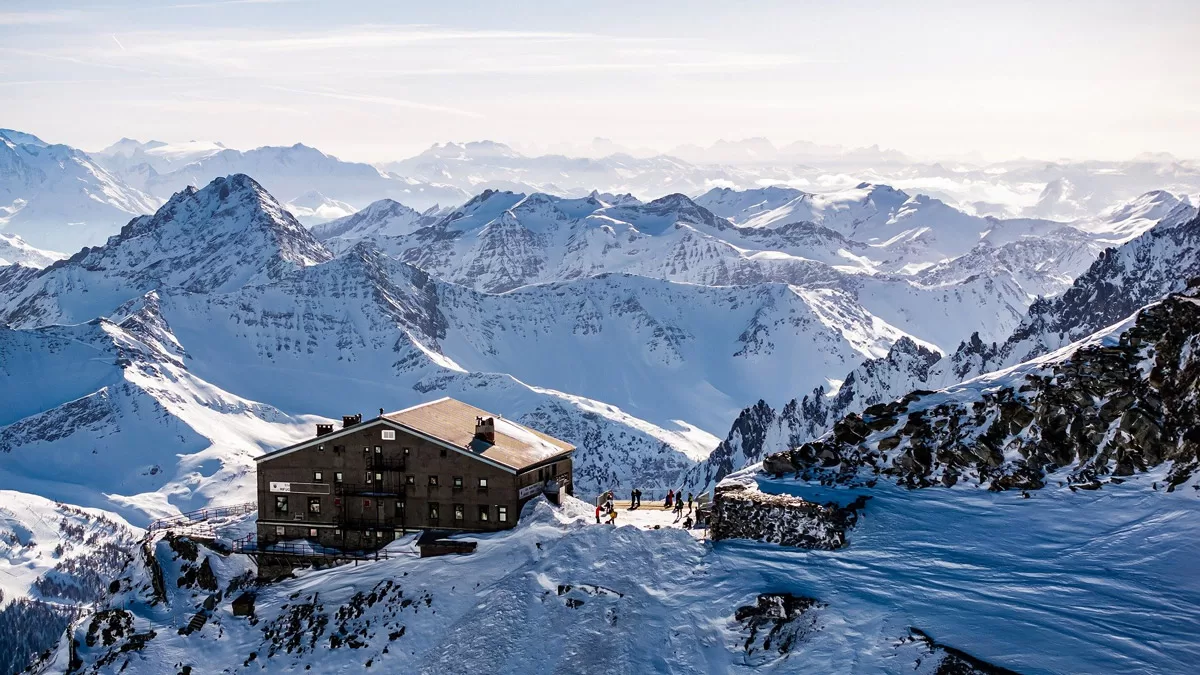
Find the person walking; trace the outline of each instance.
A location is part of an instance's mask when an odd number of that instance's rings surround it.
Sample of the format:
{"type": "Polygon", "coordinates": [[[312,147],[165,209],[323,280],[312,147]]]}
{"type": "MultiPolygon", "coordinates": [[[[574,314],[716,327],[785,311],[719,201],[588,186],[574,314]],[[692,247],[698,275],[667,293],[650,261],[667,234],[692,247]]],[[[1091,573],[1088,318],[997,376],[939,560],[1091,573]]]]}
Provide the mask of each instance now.
{"type": "Polygon", "coordinates": [[[691,513],[693,509],[693,493],[688,492],[688,496],[687,503],[688,512],[691,513]]]}
{"type": "Polygon", "coordinates": [[[665,503],[664,505],[667,510],[670,510],[673,505],[674,490],[669,490],[665,499],[665,503]]]}
{"type": "Polygon", "coordinates": [[[601,524],[601,506],[597,504],[595,511],[596,524],[601,524]]]}

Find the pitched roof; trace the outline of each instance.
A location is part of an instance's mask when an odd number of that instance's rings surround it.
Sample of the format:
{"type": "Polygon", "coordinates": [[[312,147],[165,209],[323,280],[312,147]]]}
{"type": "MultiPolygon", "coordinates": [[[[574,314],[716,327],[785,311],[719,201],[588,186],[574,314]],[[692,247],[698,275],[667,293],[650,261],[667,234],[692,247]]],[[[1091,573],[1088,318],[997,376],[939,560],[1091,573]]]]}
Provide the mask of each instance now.
{"type": "Polygon", "coordinates": [[[509,467],[519,470],[574,450],[573,445],[457,400],[448,397],[384,415],[383,418],[410,428],[509,467]],[[476,417],[491,417],[495,419],[495,442],[491,444],[475,438],[476,417]]]}
{"type": "Polygon", "coordinates": [[[385,424],[406,429],[464,453],[478,457],[488,462],[517,472],[545,461],[574,451],[575,447],[568,443],[459,401],[447,397],[380,416],[323,436],[318,436],[257,457],[256,463],[291,453],[319,442],[328,442],[374,424],[385,424]],[[495,421],[495,444],[475,438],[476,417],[492,417],[495,421]]]}

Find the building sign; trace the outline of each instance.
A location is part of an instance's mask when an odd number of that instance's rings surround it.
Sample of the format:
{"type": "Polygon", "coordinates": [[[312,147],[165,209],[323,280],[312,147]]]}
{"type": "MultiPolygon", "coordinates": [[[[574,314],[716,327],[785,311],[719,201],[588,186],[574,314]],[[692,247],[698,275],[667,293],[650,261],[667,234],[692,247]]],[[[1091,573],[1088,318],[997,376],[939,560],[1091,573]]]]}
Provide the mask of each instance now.
{"type": "Polygon", "coordinates": [[[273,493],[317,494],[330,494],[330,485],[321,483],[302,483],[280,482],[269,482],[269,491],[273,493]]]}
{"type": "Polygon", "coordinates": [[[519,499],[525,499],[538,495],[543,489],[543,483],[536,483],[531,485],[520,488],[519,493],[519,499]]]}

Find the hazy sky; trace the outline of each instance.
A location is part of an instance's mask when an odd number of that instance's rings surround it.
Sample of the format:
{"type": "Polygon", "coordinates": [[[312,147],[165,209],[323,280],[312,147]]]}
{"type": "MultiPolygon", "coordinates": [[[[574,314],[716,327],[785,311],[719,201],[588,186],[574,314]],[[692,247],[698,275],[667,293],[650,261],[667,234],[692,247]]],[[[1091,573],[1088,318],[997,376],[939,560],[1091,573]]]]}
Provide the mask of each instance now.
{"type": "Polygon", "coordinates": [[[664,150],[679,144],[763,136],[779,144],[800,140],[849,145],[881,145],[928,157],[980,151],[992,159],[1016,156],[1122,158],[1147,150],[1200,158],[1200,0],[1053,2],[700,2],[320,2],[316,0],[182,0],[178,2],[64,2],[5,0],[0,5],[0,124],[87,149],[98,149],[125,135],[145,140],[213,139],[241,148],[301,141],[348,159],[381,160],[407,156],[436,141],[493,139],[526,149],[588,143],[595,137],[664,150]]]}

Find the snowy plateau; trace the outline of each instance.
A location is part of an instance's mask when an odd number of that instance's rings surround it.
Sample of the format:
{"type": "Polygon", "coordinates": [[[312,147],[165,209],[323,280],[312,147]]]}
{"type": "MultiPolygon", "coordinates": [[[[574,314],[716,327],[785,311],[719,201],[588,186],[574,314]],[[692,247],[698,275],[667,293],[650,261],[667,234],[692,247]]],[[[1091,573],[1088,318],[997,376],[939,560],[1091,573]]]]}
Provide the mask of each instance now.
{"type": "Polygon", "coordinates": [[[647,157],[620,152],[593,158],[522,154],[500,143],[439,144],[412,158],[373,165],[344,161],[303,144],[238,150],[217,142],[121,141],[93,153],[0,129],[0,672],[584,672],[908,672],[929,673],[1188,672],[1200,656],[1198,388],[1200,341],[1200,166],[1164,155],[1119,162],[1019,162],[978,166],[920,163],[888,150],[735,142],[647,157]],[[258,582],[251,559],[228,548],[255,528],[255,514],[227,515],[190,530],[149,529],[156,519],[255,499],[255,457],[301,440],[342,414],[399,409],[448,395],[575,444],[575,498],[531,501],[514,530],[478,536],[474,555],[419,559],[413,535],[390,544],[387,559],[297,572],[285,580],[258,582]],[[615,528],[591,523],[594,497],[639,488],[656,500],[679,486],[694,493],[739,490],[757,510],[738,531],[814,528],[787,505],[811,503],[813,514],[847,514],[843,538],[806,548],[744,538],[715,541],[659,512],[622,512],[615,528]],[[250,590],[256,597],[253,616],[234,616],[230,601],[250,590]]]}

